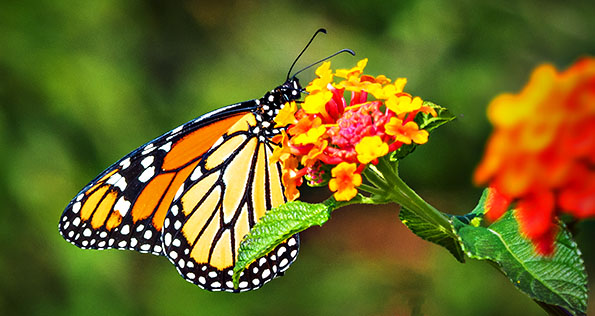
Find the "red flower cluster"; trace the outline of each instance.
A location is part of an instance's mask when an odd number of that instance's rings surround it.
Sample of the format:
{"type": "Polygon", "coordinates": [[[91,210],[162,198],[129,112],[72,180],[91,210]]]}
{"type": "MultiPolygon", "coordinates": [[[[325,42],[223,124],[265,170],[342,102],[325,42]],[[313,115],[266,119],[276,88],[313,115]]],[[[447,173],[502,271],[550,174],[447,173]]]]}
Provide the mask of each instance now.
{"type": "Polygon", "coordinates": [[[418,113],[427,113],[437,115],[432,107],[424,105],[419,97],[413,98],[410,94],[402,92],[407,80],[399,77],[394,84],[383,75],[375,77],[362,74],[368,59],[363,59],[353,69],[339,69],[334,74],[330,67],[330,62],[323,63],[316,71],[317,77],[305,88],[308,93],[299,110],[295,102],[286,104],[275,119],[278,127],[287,126],[286,131],[273,140],[281,144],[274,152],[272,161],[280,161],[283,166],[283,183],[286,189],[285,194],[292,201],[300,195],[297,189],[305,177],[313,184],[322,184],[327,181],[337,200],[351,200],[357,193],[357,187],[363,183],[361,173],[368,163],[377,163],[377,158],[396,150],[404,144],[422,144],[428,141],[428,132],[420,129],[413,120],[418,113]],[[344,79],[337,83],[333,82],[335,77],[344,79]],[[350,94],[349,103],[345,98],[345,94],[350,94]],[[333,166],[328,176],[328,166],[333,166]]]}
{"type": "Polygon", "coordinates": [[[595,59],[589,58],[580,61],[564,72],[558,73],[552,65],[542,65],[535,70],[529,82],[519,94],[503,94],[494,99],[488,109],[488,116],[495,129],[489,141],[485,155],[474,176],[477,184],[488,183],[492,189],[488,198],[487,217],[492,220],[499,218],[509,207],[510,203],[516,202],[517,215],[523,233],[531,239],[541,254],[552,254],[553,244],[557,233],[556,216],[565,213],[580,219],[595,216],[595,59]]]}

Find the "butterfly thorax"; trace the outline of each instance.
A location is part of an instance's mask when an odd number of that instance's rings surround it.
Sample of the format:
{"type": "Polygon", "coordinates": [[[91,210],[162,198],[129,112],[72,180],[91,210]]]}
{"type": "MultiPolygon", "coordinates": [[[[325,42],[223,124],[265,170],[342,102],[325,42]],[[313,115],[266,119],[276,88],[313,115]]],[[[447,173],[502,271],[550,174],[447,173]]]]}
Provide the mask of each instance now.
{"type": "Polygon", "coordinates": [[[288,102],[297,100],[301,98],[302,87],[301,87],[297,78],[293,77],[288,79],[285,83],[268,92],[260,99],[256,100],[258,106],[254,112],[256,119],[259,123],[254,132],[261,136],[268,138],[280,133],[282,128],[276,128],[274,120],[280,110],[288,102]]]}

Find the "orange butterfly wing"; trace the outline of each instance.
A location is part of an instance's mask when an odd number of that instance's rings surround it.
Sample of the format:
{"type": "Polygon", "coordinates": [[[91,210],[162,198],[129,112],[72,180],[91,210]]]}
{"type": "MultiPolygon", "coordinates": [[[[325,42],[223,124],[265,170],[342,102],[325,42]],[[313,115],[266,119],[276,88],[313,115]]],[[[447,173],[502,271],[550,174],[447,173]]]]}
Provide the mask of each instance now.
{"type": "Polygon", "coordinates": [[[135,150],[108,168],[86,186],[68,205],[64,211],[59,226],[60,232],[66,240],[81,248],[104,249],[112,248],[136,250],[142,252],[148,252],[158,255],[163,254],[160,238],[164,219],[177,190],[197,164],[201,157],[227,129],[240,119],[247,111],[234,111],[239,105],[229,106],[227,112],[202,117],[185,124],[159,137],[135,150]]]}

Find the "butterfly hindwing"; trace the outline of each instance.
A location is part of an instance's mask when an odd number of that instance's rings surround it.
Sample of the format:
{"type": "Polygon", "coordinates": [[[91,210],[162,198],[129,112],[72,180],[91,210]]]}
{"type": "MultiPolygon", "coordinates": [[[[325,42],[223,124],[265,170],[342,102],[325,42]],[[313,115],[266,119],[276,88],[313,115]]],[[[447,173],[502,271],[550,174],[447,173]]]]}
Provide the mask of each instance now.
{"type": "Polygon", "coordinates": [[[113,248],[134,250],[156,254],[162,254],[161,235],[163,221],[177,190],[197,164],[201,157],[223,133],[241,117],[257,104],[253,100],[233,105],[209,113],[178,127],[135,150],[108,168],[86,186],[68,205],[64,211],[59,226],[60,232],[66,240],[82,248],[103,249],[113,248]]]}
{"type": "MultiPolygon", "coordinates": [[[[208,151],[182,186],[164,222],[163,241],[165,253],[185,279],[209,290],[235,291],[231,280],[232,270],[235,263],[240,242],[250,229],[268,209],[278,206],[286,201],[282,189],[280,164],[269,162],[273,149],[267,138],[258,137],[253,131],[258,130],[257,116],[251,112],[241,119],[208,151]]],[[[296,257],[299,247],[299,238],[295,235],[280,245],[269,254],[251,264],[240,279],[239,291],[258,288],[284,271],[296,257]]]]}

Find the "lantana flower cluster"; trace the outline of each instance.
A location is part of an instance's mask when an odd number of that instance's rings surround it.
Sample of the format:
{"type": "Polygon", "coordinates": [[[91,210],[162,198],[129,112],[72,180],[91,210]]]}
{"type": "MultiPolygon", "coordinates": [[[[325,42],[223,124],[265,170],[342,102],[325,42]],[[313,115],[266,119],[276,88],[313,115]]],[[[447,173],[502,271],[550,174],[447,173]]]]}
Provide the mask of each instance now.
{"type": "Polygon", "coordinates": [[[487,205],[487,217],[492,220],[499,218],[508,208],[511,203],[516,203],[517,215],[522,232],[531,239],[540,253],[551,255],[558,228],[556,216],[566,213],[578,219],[595,216],[595,58],[581,60],[564,72],[558,73],[552,65],[542,65],[535,70],[529,82],[519,94],[504,94],[495,98],[489,106],[487,115],[494,126],[494,131],[488,143],[484,158],[474,175],[476,184],[487,183],[492,188],[487,205]]]}
{"type": "Polygon", "coordinates": [[[425,144],[428,139],[428,132],[420,128],[414,119],[418,113],[437,115],[433,108],[424,104],[421,98],[413,96],[403,91],[406,82],[406,78],[399,78],[393,82],[384,75],[372,76],[363,74],[368,59],[363,59],[350,69],[338,69],[335,73],[331,70],[329,61],[323,63],[316,71],[317,77],[305,88],[307,95],[299,108],[296,102],[286,103],[275,119],[276,127],[287,127],[273,140],[281,145],[274,150],[272,162],[280,161],[283,168],[282,181],[285,187],[285,194],[291,201],[300,196],[297,187],[301,185],[305,176],[311,185],[323,185],[327,183],[336,200],[347,201],[355,197],[362,182],[362,172],[369,163],[376,164],[379,158],[395,151],[405,144],[425,144]]]}

